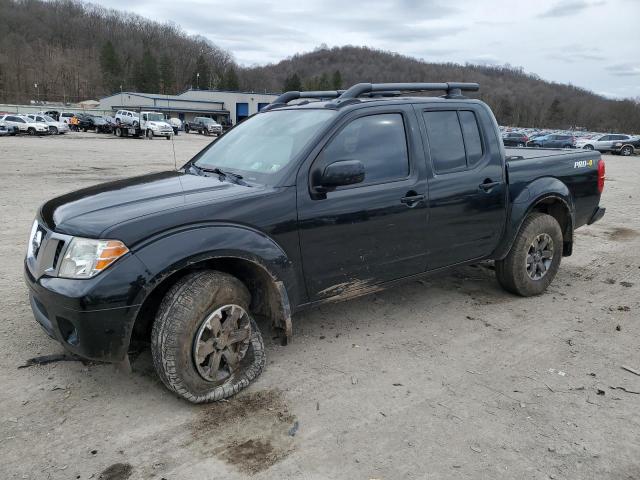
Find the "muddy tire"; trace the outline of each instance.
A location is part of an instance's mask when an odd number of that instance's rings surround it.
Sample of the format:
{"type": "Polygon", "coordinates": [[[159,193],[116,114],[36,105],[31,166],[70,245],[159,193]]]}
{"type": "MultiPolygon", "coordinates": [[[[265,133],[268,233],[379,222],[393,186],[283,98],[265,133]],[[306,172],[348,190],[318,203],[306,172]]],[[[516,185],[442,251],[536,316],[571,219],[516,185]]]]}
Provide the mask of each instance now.
{"type": "Polygon", "coordinates": [[[508,254],[504,259],[495,261],[495,270],[498,281],[505,290],[515,294],[527,297],[542,294],[553,280],[559,268],[562,256],[563,242],[562,230],[556,219],[549,215],[541,213],[532,213],[524,221],[508,254]]]}
{"type": "Polygon", "coordinates": [[[230,274],[209,270],[188,274],[173,286],[166,294],[159,308],[152,330],[151,348],[155,368],[163,383],[172,391],[192,403],[212,402],[231,397],[246,387],[259,376],[265,364],[265,354],[262,336],[249,310],[251,296],[244,284],[230,274]]]}

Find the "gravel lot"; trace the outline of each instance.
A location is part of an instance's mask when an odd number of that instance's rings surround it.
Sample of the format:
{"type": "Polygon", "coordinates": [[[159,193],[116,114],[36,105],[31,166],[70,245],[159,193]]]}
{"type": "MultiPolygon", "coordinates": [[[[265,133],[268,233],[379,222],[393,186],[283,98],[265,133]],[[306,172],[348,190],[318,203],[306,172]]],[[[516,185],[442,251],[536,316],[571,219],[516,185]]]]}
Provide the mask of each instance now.
{"type": "MultiPolygon", "coordinates": [[[[21,273],[27,235],[37,206],[47,199],[81,187],[136,174],[173,168],[172,143],[163,140],[121,139],[106,135],[75,133],[53,138],[0,138],[2,166],[0,256],[0,479],[237,479],[252,476],[259,479],[401,479],[452,478],[521,479],[640,479],[640,377],[621,369],[624,364],[640,370],[640,157],[606,157],[608,178],[602,203],[608,210],[602,222],[579,230],[573,256],[564,259],[558,276],[544,296],[524,300],[500,290],[490,265],[462,268],[446,276],[410,283],[378,294],[305,312],[294,317],[294,343],[283,348],[268,340],[268,365],[258,382],[230,402],[193,407],[169,393],[154,374],[148,350],[135,357],[132,374],[120,373],[111,365],[64,362],[18,369],[30,357],[59,353],[63,349],[44,334],[31,315],[21,273]]],[[[208,139],[194,134],[178,136],[174,145],[179,165],[206,144],[208,139]]]]}

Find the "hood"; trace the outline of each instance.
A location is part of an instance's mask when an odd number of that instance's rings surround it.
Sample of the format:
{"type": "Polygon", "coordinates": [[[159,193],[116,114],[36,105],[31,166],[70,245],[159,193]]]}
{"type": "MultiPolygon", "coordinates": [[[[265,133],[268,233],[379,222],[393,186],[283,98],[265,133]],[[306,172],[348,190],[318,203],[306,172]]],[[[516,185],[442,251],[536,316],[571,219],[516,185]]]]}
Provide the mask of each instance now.
{"type": "Polygon", "coordinates": [[[164,127],[171,128],[171,127],[167,122],[161,121],[149,121],[148,124],[152,126],[164,127]]]}
{"type": "Polygon", "coordinates": [[[138,218],[145,217],[199,202],[215,202],[234,197],[248,195],[257,188],[221,181],[215,176],[207,177],[187,174],[177,171],[167,171],[102,184],[76,191],[53,199],[45,203],[40,209],[40,218],[47,227],[61,233],[98,239],[104,231],[115,225],[138,218]]]}

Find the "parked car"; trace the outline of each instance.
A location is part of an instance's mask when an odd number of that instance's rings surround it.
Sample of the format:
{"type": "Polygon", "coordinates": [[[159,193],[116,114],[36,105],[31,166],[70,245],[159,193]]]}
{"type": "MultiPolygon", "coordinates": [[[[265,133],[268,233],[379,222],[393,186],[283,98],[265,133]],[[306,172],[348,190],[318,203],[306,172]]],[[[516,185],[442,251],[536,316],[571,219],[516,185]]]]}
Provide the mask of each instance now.
{"type": "Polygon", "coordinates": [[[60,112],[58,120],[61,122],[66,123],[64,124],[69,124],[72,117],[76,115],[74,112],[60,112]]]}
{"type": "Polygon", "coordinates": [[[76,115],[78,119],[78,129],[85,132],[90,131],[94,131],[97,133],[111,133],[112,129],[111,125],[103,118],[99,116],[85,113],[76,115]]]}
{"type": "Polygon", "coordinates": [[[6,125],[16,127],[20,133],[27,133],[30,135],[37,135],[48,134],[49,130],[47,125],[42,123],[38,123],[26,116],[17,114],[0,116],[0,121],[6,125]]]}
{"type": "Polygon", "coordinates": [[[175,135],[178,135],[178,132],[183,129],[183,122],[178,118],[172,117],[167,121],[173,129],[175,135]]]}
{"type": "Polygon", "coordinates": [[[40,115],[46,115],[52,118],[56,121],[60,121],[60,112],[56,110],[51,110],[47,111],[41,111],[37,113],[40,115]]]}
{"type": "Polygon", "coordinates": [[[575,229],[598,221],[605,213],[599,204],[605,181],[605,165],[599,154],[580,150],[550,152],[519,148],[514,156],[497,141],[497,123],[487,104],[461,96],[463,91],[479,89],[477,84],[406,84],[358,84],[343,92],[288,92],[195,155],[182,168],[94,186],[50,200],[39,208],[31,230],[24,267],[33,314],[45,331],[72,353],[94,360],[126,363],[131,340],[148,340],[159,379],[172,391],[193,403],[209,402],[232,396],[255,380],[265,366],[264,343],[253,316],[268,318],[285,343],[292,335],[292,314],[311,306],[377,292],[400,281],[440,272],[443,268],[494,259],[498,282],[508,291],[522,296],[541,295],[554,279],[563,257],[572,254],[575,229]],[[433,91],[447,88],[447,97],[359,98],[381,90],[433,91]],[[299,98],[335,98],[301,105],[287,104],[299,98]]]}
{"type": "Polygon", "coordinates": [[[188,133],[192,131],[202,134],[208,135],[210,134],[217,135],[221,135],[223,131],[222,126],[214,120],[210,118],[206,117],[196,117],[191,121],[185,122],[185,133],[188,133]]]}
{"type": "Polygon", "coordinates": [[[57,121],[53,118],[47,115],[41,114],[29,114],[27,116],[37,123],[45,124],[51,134],[63,134],[69,132],[69,126],[62,122],[57,121]]]}
{"type": "Polygon", "coordinates": [[[550,134],[542,137],[538,137],[533,140],[529,141],[526,146],[528,147],[541,148],[575,148],[576,139],[572,135],[558,134],[550,134]]]}
{"type": "Polygon", "coordinates": [[[522,147],[526,146],[526,145],[529,140],[527,136],[522,133],[511,132],[503,135],[502,139],[505,146],[509,146],[522,147]]]}
{"type": "Polygon", "coordinates": [[[14,136],[18,134],[18,128],[12,125],[7,125],[0,120],[0,136],[14,136]]]}
{"type": "Polygon", "coordinates": [[[632,136],[621,134],[605,134],[603,135],[599,135],[589,139],[579,139],[576,143],[576,147],[588,150],[596,150],[602,152],[608,152],[614,150],[614,144],[618,142],[624,142],[630,140],[632,136]]]}
{"type": "Polygon", "coordinates": [[[627,139],[614,141],[611,152],[614,154],[618,154],[624,156],[632,156],[635,152],[640,151],[640,137],[636,136],[634,137],[630,137],[627,139]]]}
{"type": "Polygon", "coordinates": [[[120,125],[138,127],[140,122],[138,113],[136,112],[125,110],[119,110],[116,112],[115,119],[116,123],[120,125]]]}

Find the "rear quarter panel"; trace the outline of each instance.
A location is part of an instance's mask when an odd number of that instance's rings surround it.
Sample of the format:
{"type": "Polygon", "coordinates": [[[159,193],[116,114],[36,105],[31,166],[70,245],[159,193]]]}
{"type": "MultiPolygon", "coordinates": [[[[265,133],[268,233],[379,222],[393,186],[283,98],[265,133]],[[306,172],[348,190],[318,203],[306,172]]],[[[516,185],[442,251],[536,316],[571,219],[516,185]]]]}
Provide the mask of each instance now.
{"type": "Polygon", "coordinates": [[[494,256],[501,259],[507,252],[526,215],[542,200],[549,197],[555,197],[566,203],[571,213],[573,229],[586,224],[598,205],[601,196],[597,189],[598,165],[601,155],[596,151],[585,151],[542,149],[520,149],[516,150],[506,149],[507,160],[506,165],[509,186],[508,191],[510,207],[504,240],[494,256]]]}

